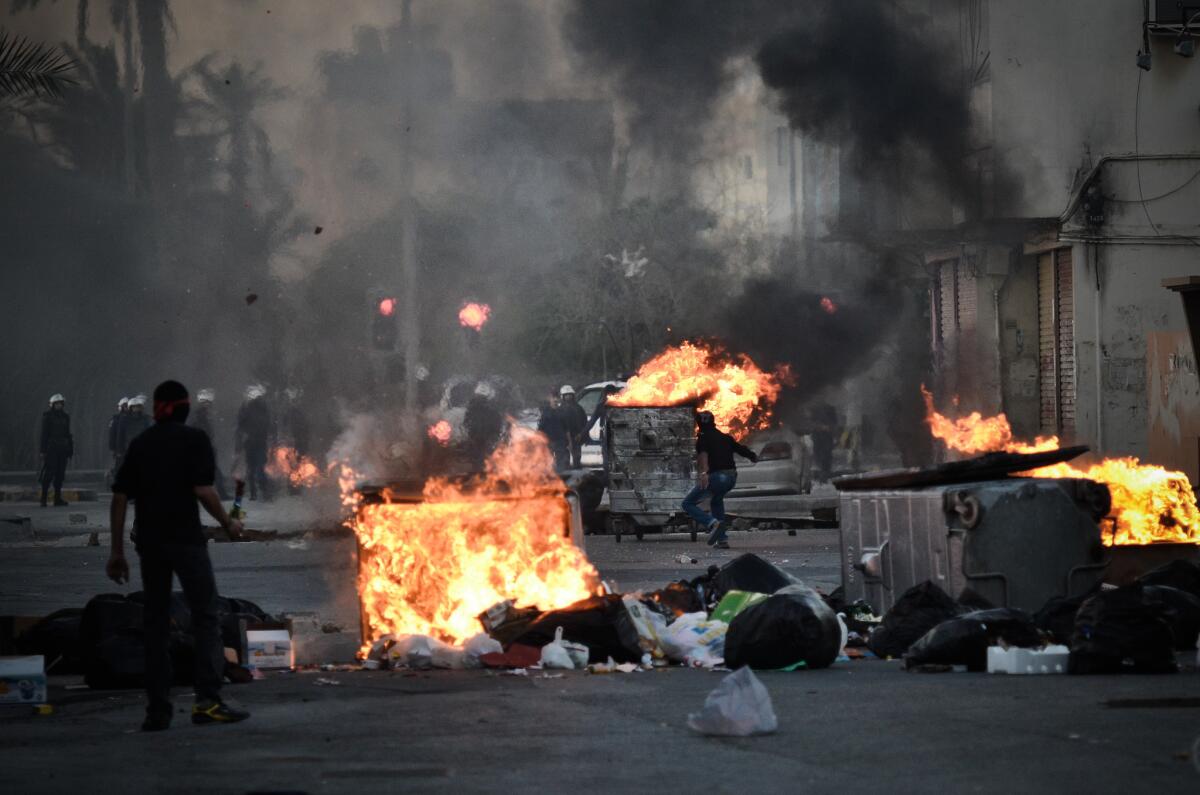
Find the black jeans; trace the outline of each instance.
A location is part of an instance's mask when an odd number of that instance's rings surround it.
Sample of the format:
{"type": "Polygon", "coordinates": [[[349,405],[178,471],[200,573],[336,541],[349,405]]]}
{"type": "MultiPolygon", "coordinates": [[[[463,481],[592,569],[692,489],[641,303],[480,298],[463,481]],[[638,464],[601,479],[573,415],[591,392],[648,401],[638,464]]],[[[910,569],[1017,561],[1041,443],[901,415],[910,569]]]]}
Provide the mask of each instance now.
{"type": "Polygon", "coordinates": [[[219,623],[218,594],[207,548],[204,544],[157,544],[139,546],[144,597],[144,619],[148,713],[169,718],[172,711],[170,692],[173,676],[169,651],[170,629],[170,606],[173,575],[177,576],[190,609],[195,648],[195,694],[197,703],[219,700],[224,666],[224,652],[219,623]]]}
{"type": "Polygon", "coordinates": [[[46,499],[49,489],[52,483],[57,498],[61,494],[68,458],[66,453],[53,450],[45,454],[44,466],[41,475],[41,496],[42,500],[46,499]]]}
{"type": "Polygon", "coordinates": [[[249,490],[251,499],[257,499],[261,487],[263,500],[271,500],[271,485],[265,471],[268,456],[267,447],[254,444],[248,444],[245,449],[246,473],[246,480],[249,490]]]}

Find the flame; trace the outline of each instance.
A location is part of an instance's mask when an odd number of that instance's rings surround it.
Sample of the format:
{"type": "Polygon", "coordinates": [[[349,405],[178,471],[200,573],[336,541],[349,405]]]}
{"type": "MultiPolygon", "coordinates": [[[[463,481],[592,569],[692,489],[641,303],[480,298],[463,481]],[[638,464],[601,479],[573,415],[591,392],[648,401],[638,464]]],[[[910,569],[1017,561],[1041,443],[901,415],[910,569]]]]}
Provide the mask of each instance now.
{"type": "Polygon", "coordinates": [[[273,449],[266,469],[267,473],[273,477],[280,478],[285,478],[295,487],[307,487],[315,485],[321,478],[321,471],[310,457],[299,454],[294,448],[280,446],[273,449]]]}
{"type": "Polygon", "coordinates": [[[422,503],[389,502],[361,505],[352,524],[361,548],[358,586],[366,624],[364,631],[367,646],[383,634],[425,634],[459,645],[482,630],[477,616],[496,603],[510,599],[520,606],[536,606],[545,610],[560,608],[594,594],[599,576],[584,554],[563,534],[570,514],[562,482],[555,474],[552,456],[543,435],[512,424],[508,440],[491,455],[482,478],[465,486],[434,478],[426,484],[422,503]]]}
{"type": "MultiPolygon", "coordinates": [[[[1062,463],[1038,468],[1022,474],[1042,478],[1077,478],[1088,479],[1108,485],[1112,500],[1112,532],[1110,543],[1117,545],[1136,545],[1163,542],[1200,543],[1200,512],[1193,489],[1186,474],[1141,462],[1135,457],[1119,457],[1084,466],[1062,463]]],[[[934,436],[944,443],[948,449],[967,454],[1001,451],[1019,453],[1043,452],[1060,448],[1057,437],[1038,437],[1031,445],[1013,439],[1010,425],[1004,413],[991,417],[983,417],[978,411],[952,421],[934,410],[932,394],[922,386],[927,412],[926,419],[934,436]]]]}
{"type": "Polygon", "coordinates": [[[491,310],[490,305],[482,303],[468,302],[463,305],[458,314],[459,322],[461,326],[480,331],[490,318],[491,310]]]}
{"type": "Polygon", "coordinates": [[[985,418],[978,410],[958,419],[951,419],[935,411],[932,393],[922,385],[921,390],[926,406],[926,421],[930,426],[932,434],[952,450],[971,455],[989,452],[1035,453],[1058,449],[1060,445],[1057,437],[1037,437],[1031,445],[1014,440],[1011,427],[1004,413],[985,418]]]}
{"type": "Polygon", "coordinates": [[[837,312],[839,307],[837,305],[831,298],[825,296],[821,298],[819,303],[822,310],[831,316],[837,312]]]}
{"type": "Polygon", "coordinates": [[[451,439],[452,433],[452,426],[448,421],[443,419],[429,426],[427,430],[427,435],[443,447],[448,445],[451,439]]]}
{"type": "Polygon", "coordinates": [[[686,341],[676,347],[668,348],[644,364],[621,391],[609,398],[609,404],[619,406],[666,406],[697,402],[699,409],[712,412],[718,427],[741,439],[749,431],[768,427],[772,409],[783,384],[791,377],[785,367],[774,373],[763,372],[748,356],[730,354],[720,347],[686,341]]]}

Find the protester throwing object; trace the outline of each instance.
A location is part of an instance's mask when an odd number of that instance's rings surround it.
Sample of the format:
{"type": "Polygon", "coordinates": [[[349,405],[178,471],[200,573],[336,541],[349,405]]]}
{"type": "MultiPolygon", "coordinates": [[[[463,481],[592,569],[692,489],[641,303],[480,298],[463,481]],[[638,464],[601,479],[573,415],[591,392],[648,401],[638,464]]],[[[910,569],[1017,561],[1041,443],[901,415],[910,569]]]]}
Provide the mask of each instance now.
{"type": "Polygon", "coordinates": [[[728,549],[724,496],[736,486],[737,472],[733,457],[735,453],[753,462],[758,462],[756,454],[716,427],[714,415],[708,411],[701,411],[696,414],[698,429],[696,447],[699,476],[697,484],[682,502],[683,510],[698,523],[709,530],[707,545],[728,549]],[[699,504],[706,496],[710,498],[710,514],[700,509],[699,504]]]}

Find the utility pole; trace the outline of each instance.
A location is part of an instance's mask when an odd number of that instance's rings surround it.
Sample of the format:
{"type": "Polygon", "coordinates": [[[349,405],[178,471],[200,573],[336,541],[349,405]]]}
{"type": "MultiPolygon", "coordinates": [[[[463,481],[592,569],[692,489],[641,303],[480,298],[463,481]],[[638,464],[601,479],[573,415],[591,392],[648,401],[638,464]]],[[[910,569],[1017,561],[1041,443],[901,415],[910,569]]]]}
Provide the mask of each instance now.
{"type": "Polygon", "coordinates": [[[412,0],[404,0],[400,27],[403,50],[404,73],[402,91],[400,142],[401,226],[402,333],[404,342],[404,409],[410,417],[415,416],[417,409],[417,369],[420,365],[420,334],[418,290],[419,275],[417,262],[415,188],[413,169],[412,141],[416,112],[414,94],[415,73],[418,67],[412,32],[412,0]]]}

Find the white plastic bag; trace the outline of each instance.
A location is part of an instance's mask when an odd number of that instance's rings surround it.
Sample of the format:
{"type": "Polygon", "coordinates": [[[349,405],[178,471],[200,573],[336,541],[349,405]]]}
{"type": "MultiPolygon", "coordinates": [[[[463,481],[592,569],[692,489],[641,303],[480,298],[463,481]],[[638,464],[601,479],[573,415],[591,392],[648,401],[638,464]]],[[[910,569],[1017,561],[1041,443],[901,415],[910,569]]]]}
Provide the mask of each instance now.
{"type": "Polygon", "coordinates": [[[742,737],[776,732],[778,723],[768,692],[749,667],[744,667],[727,676],[707,697],[701,712],[689,715],[688,727],[704,735],[742,737]]]}
{"type": "Polygon", "coordinates": [[[463,668],[482,668],[480,658],[484,655],[490,653],[503,653],[503,647],[499,642],[485,633],[479,633],[468,640],[464,645],[463,668]]]}
{"type": "Polygon", "coordinates": [[[696,667],[712,667],[722,664],[724,660],[724,644],[728,625],[720,621],[709,621],[706,613],[698,612],[681,615],[664,629],[660,639],[663,649],[670,660],[696,667]]]}
{"type": "Polygon", "coordinates": [[[647,652],[654,658],[664,658],[666,654],[662,644],[661,637],[667,626],[665,617],[642,604],[638,599],[627,595],[622,601],[639,635],[639,644],[643,652],[647,652]]]}
{"type": "Polygon", "coordinates": [[[392,667],[403,666],[416,669],[424,669],[432,667],[433,651],[433,639],[423,635],[403,635],[398,638],[388,651],[389,659],[392,667]]]}
{"type": "Polygon", "coordinates": [[[563,645],[563,627],[557,627],[555,634],[555,640],[542,647],[541,654],[541,666],[546,669],[562,669],[573,670],[575,665],[568,651],[563,645]]]}

